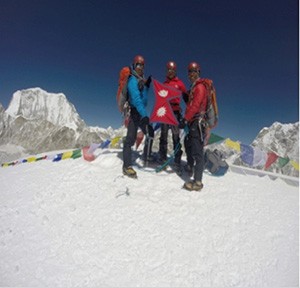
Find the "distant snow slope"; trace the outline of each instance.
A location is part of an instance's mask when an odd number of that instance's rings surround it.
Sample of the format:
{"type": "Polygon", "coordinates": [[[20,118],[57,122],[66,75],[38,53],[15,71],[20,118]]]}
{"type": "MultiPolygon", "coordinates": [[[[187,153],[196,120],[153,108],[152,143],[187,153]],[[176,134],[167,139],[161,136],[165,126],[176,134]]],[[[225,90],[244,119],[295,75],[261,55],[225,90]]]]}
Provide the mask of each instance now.
{"type": "Polygon", "coordinates": [[[164,172],[157,174],[138,170],[138,180],[126,178],[121,174],[122,163],[117,150],[106,150],[93,162],[87,162],[82,159],[61,161],[56,163],[46,160],[0,169],[0,286],[79,287],[119,286],[176,287],[261,287],[298,286],[298,261],[299,193],[298,188],[286,184],[280,179],[274,181],[256,176],[245,176],[229,172],[223,177],[204,176],[204,188],[202,192],[189,192],[181,189],[183,182],[177,175],[164,172]]]}

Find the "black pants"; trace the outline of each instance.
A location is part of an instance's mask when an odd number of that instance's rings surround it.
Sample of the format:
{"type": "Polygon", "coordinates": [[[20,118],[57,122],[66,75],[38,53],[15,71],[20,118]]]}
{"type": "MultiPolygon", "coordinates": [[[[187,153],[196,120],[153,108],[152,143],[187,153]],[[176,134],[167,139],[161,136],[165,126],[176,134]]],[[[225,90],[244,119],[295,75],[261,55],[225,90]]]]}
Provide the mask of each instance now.
{"type": "Polygon", "coordinates": [[[194,160],[192,156],[192,150],[191,143],[189,135],[186,135],[184,139],[184,146],[186,154],[187,162],[187,164],[191,167],[195,166],[194,165],[194,160]]]}
{"type": "Polygon", "coordinates": [[[184,142],[187,157],[187,161],[190,166],[195,168],[194,169],[194,180],[197,181],[202,181],[204,166],[204,142],[205,136],[204,134],[205,130],[203,126],[199,126],[199,124],[198,120],[194,120],[189,126],[189,132],[187,136],[185,137],[184,142]]]}
{"type": "MultiPolygon", "coordinates": [[[[161,132],[160,136],[159,149],[160,159],[164,161],[165,160],[167,159],[168,145],[168,132],[171,128],[173,144],[173,148],[174,152],[176,150],[175,158],[174,160],[176,164],[180,165],[181,163],[181,157],[183,152],[182,152],[180,140],[180,131],[179,127],[175,125],[171,125],[162,123],[161,126],[161,132]]],[[[179,110],[178,112],[173,112],[179,121],[181,116],[179,110]]]]}
{"type": "Polygon", "coordinates": [[[131,113],[127,129],[127,133],[123,148],[123,157],[124,167],[128,167],[132,165],[132,150],[131,148],[135,143],[137,135],[137,131],[139,127],[140,127],[143,133],[147,136],[145,144],[143,153],[143,157],[148,157],[152,152],[152,145],[153,141],[154,133],[153,127],[150,125],[141,125],[141,117],[135,109],[131,109],[131,113]]]}

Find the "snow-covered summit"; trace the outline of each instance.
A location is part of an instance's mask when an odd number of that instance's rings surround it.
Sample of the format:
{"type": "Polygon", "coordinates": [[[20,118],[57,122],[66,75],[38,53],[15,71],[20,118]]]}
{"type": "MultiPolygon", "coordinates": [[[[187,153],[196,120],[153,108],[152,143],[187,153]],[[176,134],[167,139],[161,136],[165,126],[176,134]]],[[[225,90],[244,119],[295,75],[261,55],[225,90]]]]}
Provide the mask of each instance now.
{"type": "Polygon", "coordinates": [[[26,163],[2,169],[0,175],[1,190],[0,219],[0,286],[12,287],[200,287],[299,287],[299,197],[298,188],[287,184],[280,179],[272,180],[268,178],[242,174],[230,171],[223,177],[216,177],[204,173],[204,189],[199,193],[181,189],[184,180],[176,174],[164,171],[160,173],[138,170],[138,179],[134,180],[123,176],[121,171],[122,163],[118,150],[108,149],[103,152],[99,149],[99,157],[90,163],[82,158],[55,162],[44,160],[30,164],[26,163]]]}
{"type": "MultiPolygon", "coordinates": [[[[11,101],[6,111],[0,105],[0,146],[7,147],[8,144],[20,146],[22,151],[27,151],[27,154],[35,154],[60,149],[80,148],[93,143],[98,143],[106,139],[109,133],[100,132],[94,129],[90,129],[80,117],[73,104],[69,102],[66,96],[62,93],[49,93],[40,88],[29,88],[31,89],[20,90],[14,93],[11,101]]],[[[4,151],[5,157],[2,157],[2,161],[11,161],[10,153],[4,151]]],[[[0,160],[2,153],[0,148],[0,160]]]]}
{"type": "Polygon", "coordinates": [[[261,149],[262,150],[268,149],[267,153],[271,151],[282,157],[287,157],[296,161],[299,159],[299,122],[285,124],[277,122],[274,122],[270,127],[266,127],[261,130],[253,142],[252,145],[261,149]]]}
{"type": "Polygon", "coordinates": [[[6,111],[7,114],[14,118],[21,116],[27,120],[46,120],[56,126],[61,127],[65,126],[72,129],[76,130],[85,126],[86,126],[84,122],[80,117],[77,112],[73,104],[71,104],[63,93],[49,93],[40,88],[29,88],[31,89],[20,90],[14,93],[11,101],[6,111]]]}

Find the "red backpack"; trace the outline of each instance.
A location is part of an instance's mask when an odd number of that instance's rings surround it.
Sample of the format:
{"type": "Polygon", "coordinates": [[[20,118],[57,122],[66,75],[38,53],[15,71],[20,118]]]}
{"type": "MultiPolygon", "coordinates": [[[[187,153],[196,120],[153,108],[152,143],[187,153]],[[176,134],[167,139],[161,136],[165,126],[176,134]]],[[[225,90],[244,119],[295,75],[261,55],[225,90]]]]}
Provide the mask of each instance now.
{"type": "Polygon", "coordinates": [[[129,77],[131,74],[130,67],[126,66],[127,67],[123,67],[120,71],[119,78],[118,89],[116,97],[118,106],[120,112],[123,113],[125,112],[127,107],[128,107],[128,99],[127,84],[129,77]]]}
{"type": "Polygon", "coordinates": [[[211,129],[215,127],[217,125],[218,121],[218,109],[216,95],[216,91],[212,80],[203,78],[197,83],[199,83],[203,84],[206,88],[207,92],[207,98],[208,96],[207,103],[207,107],[205,115],[205,120],[207,123],[209,128],[211,129]]]}

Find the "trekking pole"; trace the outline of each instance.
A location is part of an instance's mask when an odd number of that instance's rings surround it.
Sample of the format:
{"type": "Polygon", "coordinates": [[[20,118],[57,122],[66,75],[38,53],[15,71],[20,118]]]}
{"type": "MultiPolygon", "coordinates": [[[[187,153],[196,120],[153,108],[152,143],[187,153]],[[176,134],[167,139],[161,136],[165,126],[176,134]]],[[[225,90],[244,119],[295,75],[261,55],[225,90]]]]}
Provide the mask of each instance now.
{"type": "Polygon", "coordinates": [[[149,160],[148,158],[150,153],[150,149],[151,145],[150,146],[150,141],[153,140],[153,137],[150,137],[149,134],[149,128],[147,124],[146,127],[146,135],[147,149],[147,153],[145,163],[146,168],[148,165],[149,160]]]}
{"type": "Polygon", "coordinates": [[[148,147],[150,147],[149,142],[149,131],[148,126],[147,124],[145,128],[146,132],[146,136],[147,148],[147,152],[145,156],[146,156],[145,163],[144,163],[147,168],[148,164],[148,157],[150,148],[148,147]]]}

